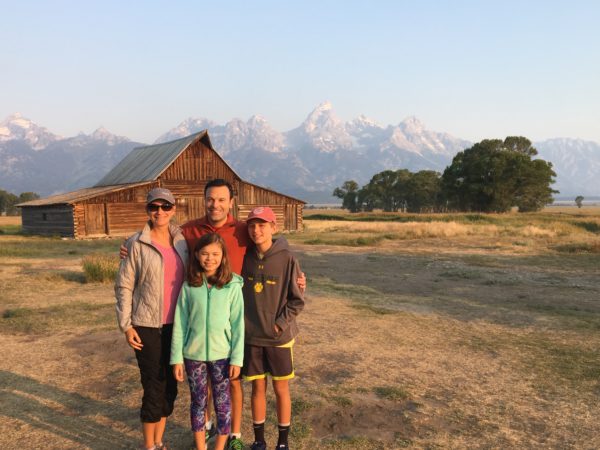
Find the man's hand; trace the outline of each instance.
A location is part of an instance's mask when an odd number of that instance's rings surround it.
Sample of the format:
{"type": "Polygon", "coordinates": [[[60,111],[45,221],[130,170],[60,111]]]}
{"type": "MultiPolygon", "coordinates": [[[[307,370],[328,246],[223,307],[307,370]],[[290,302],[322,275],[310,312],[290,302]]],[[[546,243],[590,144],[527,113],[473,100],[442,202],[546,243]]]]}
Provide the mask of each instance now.
{"type": "Polygon", "coordinates": [[[303,271],[301,273],[297,280],[297,284],[302,294],[304,294],[306,289],[306,277],[303,271]]]}
{"type": "Polygon", "coordinates": [[[229,378],[232,379],[236,379],[240,376],[241,368],[240,366],[232,365],[230,365],[229,368],[229,378]]]}
{"type": "Polygon", "coordinates": [[[171,367],[173,367],[173,374],[175,379],[179,382],[183,382],[184,380],[184,371],[183,364],[175,364],[171,367]]]}
{"type": "Polygon", "coordinates": [[[119,253],[120,259],[126,259],[128,255],[128,250],[124,243],[127,241],[124,241],[123,244],[121,244],[119,253]]]}
{"type": "Polygon", "coordinates": [[[132,327],[125,331],[125,334],[126,340],[129,346],[135,350],[141,350],[143,346],[141,339],[138,334],[136,330],[132,327]]]}

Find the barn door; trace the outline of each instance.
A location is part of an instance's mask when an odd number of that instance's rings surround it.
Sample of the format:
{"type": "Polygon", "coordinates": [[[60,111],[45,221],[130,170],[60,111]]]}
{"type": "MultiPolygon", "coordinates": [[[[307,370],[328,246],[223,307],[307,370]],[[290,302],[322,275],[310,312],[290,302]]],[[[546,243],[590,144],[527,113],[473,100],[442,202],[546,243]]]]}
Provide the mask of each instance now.
{"type": "Polygon", "coordinates": [[[84,208],[85,225],[85,229],[86,235],[90,235],[107,234],[106,223],[105,204],[86,204],[84,208]]]}

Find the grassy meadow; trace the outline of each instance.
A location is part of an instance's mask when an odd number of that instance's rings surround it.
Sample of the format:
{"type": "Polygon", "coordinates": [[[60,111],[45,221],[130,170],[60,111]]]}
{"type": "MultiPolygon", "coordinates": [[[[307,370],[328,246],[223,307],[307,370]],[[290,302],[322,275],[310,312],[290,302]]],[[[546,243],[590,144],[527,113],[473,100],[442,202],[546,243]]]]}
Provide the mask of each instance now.
{"type": "MultiPolygon", "coordinates": [[[[598,428],[600,385],[600,208],[553,207],[534,214],[352,214],[331,210],[305,210],[305,232],[286,235],[297,253],[308,279],[305,311],[299,318],[301,333],[295,349],[296,379],[292,382],[293,416],[291,439],[292,449],[454,449],[527,448],[586,449],[600,448],[598,428]]],[[[21,236],[19,222],[3,216],[0,220],[0,331],[3,355],[0,365],[0,445],[4,448],[46,448],[77,449],[137,448],[140,437],[138,415],[141,389],[135,358],[116,327],[111,279],[121,239],[76,240],[21,236]]],[[[187,386],[181,383],[176,410],[165,435],[174,450],[190,448],[187,386]]],[[[269,447],[274,446],[276,430],[273,400],[270,396],[266,431],[269,447]]],[[[243,438],[249,445],[253,438],[248,404],[244,406],[243,438]]]]}

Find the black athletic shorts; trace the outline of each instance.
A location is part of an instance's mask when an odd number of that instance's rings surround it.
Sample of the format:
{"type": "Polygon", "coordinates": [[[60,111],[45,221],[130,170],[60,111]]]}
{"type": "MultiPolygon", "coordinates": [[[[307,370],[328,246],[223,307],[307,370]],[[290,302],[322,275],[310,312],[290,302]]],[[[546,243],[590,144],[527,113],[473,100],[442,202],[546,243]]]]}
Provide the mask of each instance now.
{"type": "Polygon", "coordinates": [[[294,378],[293,355],[293,340],[289,343],[278,347],[263,347],[259,346],[245,345],[244,354],[244,361],[242,369],[243,378],[247,381],[251,381],[257,379],[262,379],[269,375],[275,380],[284,380],[294,378]]]}

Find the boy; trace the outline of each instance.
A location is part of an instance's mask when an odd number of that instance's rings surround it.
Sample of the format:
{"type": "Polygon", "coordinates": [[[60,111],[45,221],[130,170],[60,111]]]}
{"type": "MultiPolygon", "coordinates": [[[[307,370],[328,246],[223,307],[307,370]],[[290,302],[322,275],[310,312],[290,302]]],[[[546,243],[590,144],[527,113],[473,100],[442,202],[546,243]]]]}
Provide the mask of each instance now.
{"type": "Polygon", "coordinates": [[[293,378],[292,349],[298,330],[295,318],[304,306],[303,295],[296,282],[301,272],[298,262],[289,249],[287,242],[282,236],[273,241],[273,234],[277,231],[275,215],[270,207],[257,207],[250,212],[247,219],[248,234],[254,245],[249,247],[244,258],[242,273],[244,280],[243,292],[245,308],[245,351],[242,373],[245,380],[252,381],[251,406],[255,439],[251,450],[265,450],[264,425],[266,417],[266,375],[271,374],[276,400],[279,434],[276,450],[288,450],[288,436],[291,419],[291,401],[289,387],[289,379],[293,378]]]}

